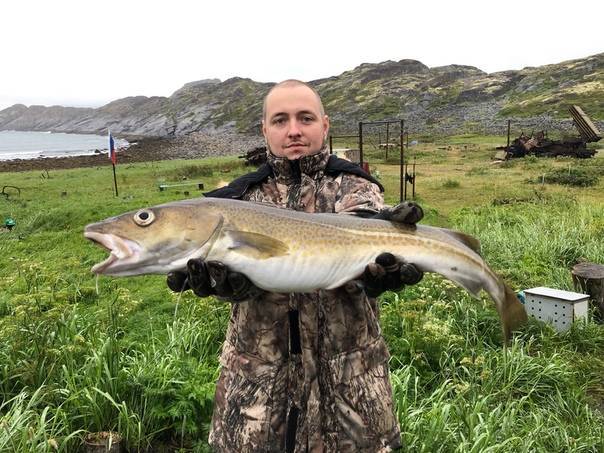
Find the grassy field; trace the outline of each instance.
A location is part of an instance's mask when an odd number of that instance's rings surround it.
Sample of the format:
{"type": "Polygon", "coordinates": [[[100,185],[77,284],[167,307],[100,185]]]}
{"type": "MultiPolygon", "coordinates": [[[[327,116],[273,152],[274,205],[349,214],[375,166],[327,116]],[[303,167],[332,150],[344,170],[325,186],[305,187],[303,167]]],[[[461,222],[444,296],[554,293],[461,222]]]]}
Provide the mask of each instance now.
{"type": "MultiPolygon", "coordinates": [[[[228,318],[229,306],[214,299],[172,295],[160,276],[95,280],[89,269],[107,255],[81,236],[85,224],[143,206],[197,196],[199,192],[158,191],[161,182],[203,181],[207,190],[248,171],[235,157],[194,161],[168,161],[118,166],[119,199],[112,195],[112,175],[109,167],[56,171],[0,174],[0,184],[21,187],[21,196],[0,197],[0,217],[12,217],[18,222],[13,232],[0,231],[0,452],[78,451],[87,432],[119,431],[129,451],[206,451],[220,347],[228,318]]],[[[532,321],[517,334],[510,348],[503,350],[498,318],[489,300],[472,300],[465,292],[436,276],[427,276],[419,285],[381,296],[382,327],[392,354],[391,375],[406,450],[427,452],[604,451],[604,326],[592,322],[575,324],[566,334],[557,334],[550,326],[532,321]]],[[[417,197],[427,213],[425,223],[457,228],[481,239],[484,257],[517,290],[538,286],[572,289],[569,269],[579,258],[604,263],[604,180],[586,188],[544,182],[553,170],[597,176],[604,167],[604,155],[588,160],[527,158],[493,165],[493,147],[505,143],[502,137],[459,136],[420,144],[407,152],[417,171],[417,197]]],[[[384,158],[383,152],[368,149],[366,153],[371,169],[385,185],[387,202],[398,202],[398,157],[384,158]]]]}

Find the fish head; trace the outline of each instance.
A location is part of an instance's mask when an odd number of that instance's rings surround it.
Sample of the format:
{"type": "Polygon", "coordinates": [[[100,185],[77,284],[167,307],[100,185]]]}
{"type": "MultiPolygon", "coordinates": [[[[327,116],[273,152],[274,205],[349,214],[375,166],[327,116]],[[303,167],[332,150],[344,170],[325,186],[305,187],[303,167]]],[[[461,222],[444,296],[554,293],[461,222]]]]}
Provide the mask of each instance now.
{"type": "Polygon", "coordinates": [[[109,258],[91,268],[92,273],[116,276],[127,276],[147,274],[166,274],[173,271],[184,269],[188,260],[205,256],[210,248],[222,222],[220,213],[209,210],[198,210],[191,204],[179,202],[141,209],[106,219],[100,222],[87,225],[84,231],[85,237],[110,252],[109,258]]]}

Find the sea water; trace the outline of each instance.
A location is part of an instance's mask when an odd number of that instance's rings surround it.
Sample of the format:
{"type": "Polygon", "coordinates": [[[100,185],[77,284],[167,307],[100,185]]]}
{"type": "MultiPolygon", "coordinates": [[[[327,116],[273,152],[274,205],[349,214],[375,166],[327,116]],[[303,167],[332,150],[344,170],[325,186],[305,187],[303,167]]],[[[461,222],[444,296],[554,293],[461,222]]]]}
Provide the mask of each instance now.
{"type": "MultiPolygon", "coordinates": [[[[0,131],[0,160],[25,159],[60,157],[83,155],[89,155],[101,152],[106,154],[108,147],[108,137],[99,135],[22,131],[0,131]]],[[[115,147],[120,148],[128,146],[128,141],[120,139],[115,139],[115,147]]]]}

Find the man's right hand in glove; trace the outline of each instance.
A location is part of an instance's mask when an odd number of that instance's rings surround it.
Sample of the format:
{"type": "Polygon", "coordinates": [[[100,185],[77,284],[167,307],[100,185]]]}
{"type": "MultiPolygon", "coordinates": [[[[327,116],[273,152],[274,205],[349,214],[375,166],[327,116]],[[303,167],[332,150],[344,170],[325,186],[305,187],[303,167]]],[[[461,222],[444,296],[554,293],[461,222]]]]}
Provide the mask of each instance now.
{"type": "Polygon", "coordinates": [[[167,274],[167,284],[170,289],[175,292],[181,292],[191,289],[198,297],[206,297],[211,295],[215,295],[219,297],[229,299],[234,302],[239,302],[261,294],[265,291],[257,287],[243,274],[229,270],[223,263],[216,261],[205,261],[201,259],[192,259],[188,261],[186,272],[177,271],[167,274]]]}

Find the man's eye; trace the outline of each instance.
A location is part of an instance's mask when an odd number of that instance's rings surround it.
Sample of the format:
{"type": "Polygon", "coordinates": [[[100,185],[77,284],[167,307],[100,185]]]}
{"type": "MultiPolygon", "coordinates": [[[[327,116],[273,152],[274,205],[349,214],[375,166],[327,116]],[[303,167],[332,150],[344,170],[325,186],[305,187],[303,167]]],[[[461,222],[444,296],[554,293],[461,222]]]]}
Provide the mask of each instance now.
{"type": "Polygon", "coordinates": [[[315,119],[311,116],[304,116],[302,119],[303,122],[308,123],[312,122],[315,119]]]}
{"type": "Polygon", "coordinates": [[[281,125],[285,123],[285,118],[277,118],[273,120],[273,124],[277,125],[281,125]]]}

